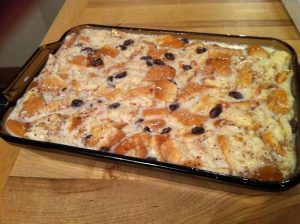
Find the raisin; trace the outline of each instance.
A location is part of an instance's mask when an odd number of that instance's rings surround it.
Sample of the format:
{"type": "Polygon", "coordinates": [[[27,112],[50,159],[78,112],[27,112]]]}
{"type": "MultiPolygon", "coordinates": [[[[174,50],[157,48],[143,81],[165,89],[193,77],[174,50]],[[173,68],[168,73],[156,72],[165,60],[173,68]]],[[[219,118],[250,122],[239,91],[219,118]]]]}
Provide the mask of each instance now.
{"type": "Polygon", "coordinates": [[[84,136],[85,140],[89,140],[92,136],[92,134],[88,134],[90,135],[86,135],[85,138],[84,136]]]}
{"type": "Polygon", "coordinates": [[[104,64],[101,58],[94,53],[89,53],[87,56],[88,66],[92,66],[95,67],[100,66],[104,64]]]}
{"type": "Polygon", "coordinates": [[[144,120],[145,119],[141,118],[137,120],[136,123],[140,123],[144,121],[144,120]]]}
{"type": "Polygon", "coordinates": [[[106,146],[102,146],[102,148],[101,146],[99,150],[102,151],[106,152],[110,151],[110,148],[106,146]]]}
{"type": "Polygon", "coordinates": [[[117,86],[111,82],[108,83],[108,88],[115,88],[117,86]]]}
{"type": "Polygon", "coordinates": [[[192,69],[192,66],[188,65],[184,65],[181,67],[185,70],[189,70],[192,69]]]}
{"type": "Polygon", "coordinates": [[[229,96],[234,98],[237,99],[243,99],[243,95],[239,92],[235,91],[230,91],[228,94],[229,96]]]}
{"type": "Polygon", "coordinates": [[[111,109],[115,109],[119,107],[120,107],[121,104],[119,103],[115,103],[111,104],[108,106],[110,110],[111,109]]]}
{"type": "Polygon", "coordinates": [[[294,135],[297,131],[297,125],[298,127],[297,122],[295,119],[291,119],[289,122],[291,126],[292,132],[294,135]]]}
{"type": "Polygon", "coordinates": [[[110,82],[113,82],[113,78],[115,77],[112,76],[110,76],[106,79],[110,82]]]}
{"type": "Polygon", "coordinates": [[[164,128],[161,133],[162,134],[166,134],[170,132],[172,130],[171,127],[166,127],[168,128],[164,128]]]}
{"type": "Polygon", "coordinates": [[[201,54],[207,51],[208,50],[204,47],[197,47],[196,49],[196,53],[199,54],[201,54]]]}
{"type": "Polygon", "coordinates": [[[217,104],[213,109],[212,108],[209,114],[210,118],[217,118],[222,112],[222,106],[221,104],[217,104]]]}
{"type": "Polygon", "coordinates": [[[196,135],[203,134],[205,131],[206,130],[202,127],[194,127],[193,129],[192,127],[191,133],[196,135]]]}
{"type": "Polygon", "coordinates": [[[119,45],[118,47],[123,51],[127,49],[127,46],[123,45],[119,45]]]}
{"type": "Polygon", "coordinates": [[[102,103],[104,101],[102,100],[97,100],[98,103],[102,103]]]}
{"type": "Polygon", "coordinates": [[[169,104],[169,109],[172,111],[177,110],[175,109],[179,108],[179,104],[171,104],[170,106],[169,104]]]}
{"type": "Polygon", "coordinates": [[[128,46],[134,43],[135,42],[131,39],[127,39],[129,40],[125,40],[123,43],[123,45],[128,46]]]}
{"type": "Polygon", "coordinates": [[[166,64],[164,62],[159,59],[154,59],[153,62],[153,64],[164,66],[166,64]]]}
{"type": "Polygon", "coordinates": [[[94,52],[94,49],[90,47],[84,47],[86,48],[82,48],[81,51],[81,52],[90,53],[94,52]]]}
{"type": "Polygon", "coordinates": [[[127,76],[127,72],[125,72],[127,71],[123,72],[115,76],[116,79],[120,79],[126,77],[127,76]]]}
{"type": "Polygon", "coordinates": [[[169,81],[176,85],[177,85],[176,81],[174,80],[167,80],[169,81]]]}
{"type": "Polygon", "coordinates": [[[151,56],[147,55],[148,56],[143,56],[139,59],[144,60],[151,60],[153,58],[151,56]]]}
{"type": "Polygon", "coordinates": [[[157,161],[158,160],[154,157],[146,157],[147,160],[153,161],[157,161]]]}
{"type": "Polygon", "coordinates": [[[189,39],[187,38],[181,38],[181,40],[184,44],[188,44],[189,43],[189,39]]]}
{"type": "Polygon", "coordinates": [[[166,59],[170,60],[174,60],[175,58],[174,54],[170,53],[165,53],[165,55],[166,59]]]}
{"type": "Polygon", "coordinates": [[[149,67],[153,66],[153,63],[149,61],[146,61],[146,65],[149,67]]]}
{"type": "Polygon", "coordinates": [[[104,64],[103,63],[103,62],[101,58],[95,58],[97,59],[90,60],[89,63],[91,66],[96,67],[104,64]]]}
{"type": "Polygon", "coordinates": [[[67,88],[62,88],[61,91],[63,92],[67,90],[67,88]]]}
{"type": "Polygon", "coordinates": [[[150,128],[147,126],[145,126],[143,130],[145,132],[151,132],[150,128]]]}
{"type": "Polygon", "coordinates": [[[73,101],[72,99],[71,106],[74,107],[79,107],[83,105],[84,103],[82,100],[78,99],[74,99],[73,101]]]}

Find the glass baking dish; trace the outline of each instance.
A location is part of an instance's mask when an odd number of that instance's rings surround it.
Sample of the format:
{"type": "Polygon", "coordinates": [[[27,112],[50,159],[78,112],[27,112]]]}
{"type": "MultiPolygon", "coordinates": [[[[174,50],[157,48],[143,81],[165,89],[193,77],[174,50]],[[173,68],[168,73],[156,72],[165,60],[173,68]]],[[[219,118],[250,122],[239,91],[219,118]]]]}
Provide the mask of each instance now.
{"type": "Polygon", "coordinates": [[[297,166],[294,174],[288,179],[281,181],[263,181],[234,176],[178,165],[125,156],[101,151],[92,150],[53,143],[37,141],[13,136],[8,133],[4,126],[6,118],[18,100],[23,94],[30,83],[39,73],[45,64],[50,54],[54,54],[62,45],[65,37],[70,34],[86,28],[101,29],[105,29],[109,30],[114,29],[120,30],[126,32],[140,34],[171,34],[177,36],[183,36],[192,39],[196,39],[208,41],[214,41],[233,44],[259,45],[285,51],[291,55],[291,69],[294,74],[292,82],[292,93],[295,99],[295,119],[299,120],[298,106],[299,100],[299,70],[296,52],[290,45],[280,40],[272,38],[242,36],[200,33],[160,30],[146,29],[85,24],[70,29],[61,37],[59,41],[42,46],[38,48],[25,64],[17,76],[5,90],[1,93],[0,100],[0,117],[1,121],[0,134],[2,138],[9,142],[20,145],[24,145],[41,150],[51,150],[63,152],[68,152],[91,156],[104,159],[134,164],[138,167],[142,166],[150,168],[159,172],[165,171],[174,175],[185,178],[200,179],[199,183],[205,182],[209,181],[209,186],[216,186],[226,191],[232,187],[233,191],[241,191],[238,189],[257,189],[267,191],[281,191],[286,190],[299,183],[300,179],[300,163],[299,165],[300,150],[298,138],[300,132],[298,128],[296,135],[296,144],[297,166]]]}

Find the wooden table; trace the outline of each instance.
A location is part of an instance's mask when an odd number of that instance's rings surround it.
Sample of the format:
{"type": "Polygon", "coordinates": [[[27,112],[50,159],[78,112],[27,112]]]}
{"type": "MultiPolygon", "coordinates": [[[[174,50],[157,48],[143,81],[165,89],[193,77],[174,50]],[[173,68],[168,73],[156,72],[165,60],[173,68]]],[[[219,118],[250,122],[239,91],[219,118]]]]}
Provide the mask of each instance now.
{"type": "MultiPolygon", "coordinates": [[[[57,154],[48,152],[36,151],[10,145],[0,139],[0,188],[1,192],[0,215],[0,222],[4,224],[31,223],[182,223],[300,223],[300,186],[281,194],[249,196],[214,190],[188,183],[177,182],[173,177],[163,178],[143,174],[138,170],[126,166],[74,156],[57,154]]],[[[158,28],[204,32],[240,34],[275,37],[287,41],[300,53],[300,36],[293,23],[280,2],[275,0],[228,0],[205,0],[201,1],[191,0],[182,1],[178,0],[133,0],[99,1],[67,0],[44,39],[43,43],[55,42],[65,30],[76,25],[88,23],[158,28]]]]}

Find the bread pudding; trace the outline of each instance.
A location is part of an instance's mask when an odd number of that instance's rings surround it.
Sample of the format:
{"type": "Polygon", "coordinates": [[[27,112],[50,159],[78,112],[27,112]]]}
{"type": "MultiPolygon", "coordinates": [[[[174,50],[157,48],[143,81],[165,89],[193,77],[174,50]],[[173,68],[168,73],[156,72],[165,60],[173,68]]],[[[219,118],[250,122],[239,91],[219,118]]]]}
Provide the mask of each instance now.
{"type": "Polygon", "coordinates": [[[49,56],[47,63],[32,82],[7,119],[6,127],[10,134],[19,137],[46,142],[50,142],[133,157],[175,164],[218,173],[269,181],[283,180],[293,174],[296,165],[295,140],[294,98],[291,93],[291,79],[294,73],[290,69],[291,56],[286,52],[267,47],[230,44],[187,38],[183,35],[162,34],[158,35],[139,34],[114,30],[103,30],[88,28],[67,35],[62,46],[55,54],[49,56]]]}

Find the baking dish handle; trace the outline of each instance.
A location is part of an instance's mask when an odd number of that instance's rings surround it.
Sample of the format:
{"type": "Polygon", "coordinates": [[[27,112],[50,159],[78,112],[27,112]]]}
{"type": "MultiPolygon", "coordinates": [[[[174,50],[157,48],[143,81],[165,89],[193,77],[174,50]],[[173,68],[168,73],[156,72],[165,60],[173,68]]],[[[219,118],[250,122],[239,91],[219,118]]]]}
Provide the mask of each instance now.
{"type": "Polygon", "coordinates": [[[62,42],[55,42],[50,44],[49,44],[39,47],[22,67],[20,71],[16,77],[10,84],[2,93],[1,96],[1,100],[3,100],[3,104],[1,101],[1,108],[3,107],[2,105],[6,105],[4,97],[7,101],[14,102],[19,98],[34,78],[40,71],[43,67],[47,60],[49,56],[49,54],[53,54],[60,46],[62,42]]]}

